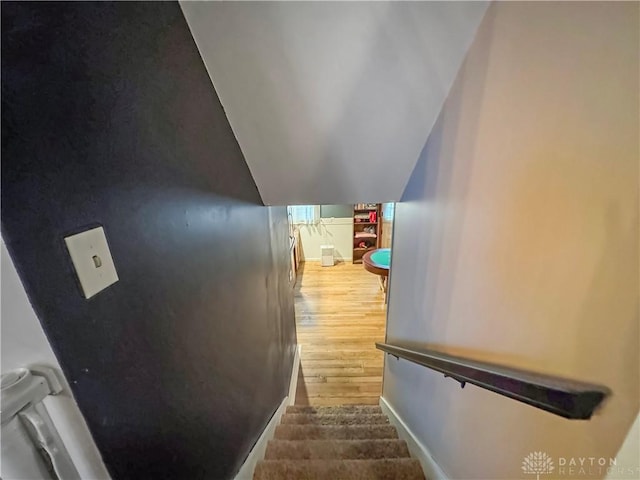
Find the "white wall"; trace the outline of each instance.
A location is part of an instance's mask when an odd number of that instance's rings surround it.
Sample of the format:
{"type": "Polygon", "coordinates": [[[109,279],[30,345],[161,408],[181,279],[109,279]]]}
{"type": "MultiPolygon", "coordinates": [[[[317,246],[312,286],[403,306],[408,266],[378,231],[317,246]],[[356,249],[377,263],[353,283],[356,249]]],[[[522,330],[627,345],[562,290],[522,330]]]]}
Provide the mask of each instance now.
{"type": "MultiPolygon", "coordinates": [[[[638,415],[640,384],[638,297],[639,23],[639,3],[497,2],[490,6],[400,203],[396,205],[387,341],[440,347],[465,356],[607,385],[614,393],[591,421],[571,421],[473,386],[463,389],[455,382],[425,368],[393,359],[386,360],[383,395],[453,479],[531,479],[520,470],[523,457],[533,451],[543,451],[554,457],[614,457],[638,415]]],[[[604,478],[606,471],[584,476],[556,470],[552,478],[604,478]]]]}
{"type": "Polygon", "coordinates": [[[616,456],[616,466],[609,471],[606,477],[607,480],[634,479],[640,478],[640,415],[638,415],[633,423],[632,427],[628,431],[627,436],[616,456]]]}
{"type": "Polygon", "coordinates": [[[181,6],[195,40],[265,204],[325,204],[394,201],[399,199],[435,119],[486,8],[485,2],[203,2],[181,1],[181,6]]]}
{"type": "Polygon", "coordinates": [[[47,397],[44,403],[82,479],[106,479],[110,478],[83,417],[74,399],[58,362],[32,308],[4,243],[1,241],[1,255],[0,259],[1,271],[1,364],[3,373],[32,364],[48,365],[56,369],[59,377],[64,380],[65,389],[60,395],[47,397]]]}
{"type": "Polygon", "coordinates": [[[336,260],[347,261],[351,261],[353,257],[353,217],[347,218],[321,218],[319,224],[311,225],[296,225],[300,232],[301,254],[302,261],[320,261],[321,254],[320,247],[322,245],[329,244],[334,245],[334,256],[336,260]]]}

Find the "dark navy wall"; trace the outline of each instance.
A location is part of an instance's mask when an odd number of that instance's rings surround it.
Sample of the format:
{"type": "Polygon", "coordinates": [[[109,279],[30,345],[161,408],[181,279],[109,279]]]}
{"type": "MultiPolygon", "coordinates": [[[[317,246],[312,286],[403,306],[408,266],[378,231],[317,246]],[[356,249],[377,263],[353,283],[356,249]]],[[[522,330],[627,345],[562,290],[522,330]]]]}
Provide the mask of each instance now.
{"type": "Polygon", "coordinates": [[[2,3],[2,233],[35,309],[59,359],[106,464],[114,478],[231,479],[287,391],[296,339],[292,295],[288,282],[287,217],[284,208],[264,206],[177,3],[2,3]],[[82,295],[62,238],[93,225],[104,225],[120,281],[87,301],[82,295]]]}

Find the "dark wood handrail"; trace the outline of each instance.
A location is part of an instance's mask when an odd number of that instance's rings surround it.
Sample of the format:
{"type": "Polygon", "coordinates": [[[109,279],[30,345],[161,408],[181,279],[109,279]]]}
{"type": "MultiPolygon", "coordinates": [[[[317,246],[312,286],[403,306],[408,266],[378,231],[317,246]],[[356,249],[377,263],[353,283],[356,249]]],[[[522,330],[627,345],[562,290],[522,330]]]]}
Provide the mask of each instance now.
{"type": "Polygon", "coordinates": [[[611,390],[604,386],[577,381],[460,357],[429,349],[416,350],[383,343],[376,343],[377,348],[397,358],[401,358],[437,371],[460,382],[462,388],[467,382],[569,419],[588,419],[607,396],[611,394],[611,390]]]}

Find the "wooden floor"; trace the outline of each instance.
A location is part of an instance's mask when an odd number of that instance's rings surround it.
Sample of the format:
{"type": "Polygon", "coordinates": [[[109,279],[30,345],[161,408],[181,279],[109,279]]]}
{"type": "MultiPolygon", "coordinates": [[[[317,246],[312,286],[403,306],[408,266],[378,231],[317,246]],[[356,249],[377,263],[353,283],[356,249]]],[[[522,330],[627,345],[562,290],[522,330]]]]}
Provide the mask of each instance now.
{"type": "Polygon", "coordinates": [[[380,289],[377,276],[365,271],[362,264],[341,263],[331,267],[322,267],[316,262],[303,263],[299,271],[295,292],[295,305],[298,343],[302,346],[301,355],[301,366],[295,404],[303,405],[378,404],[382,385],[383,353],[375,348],[375,341],[384,342],[386,315],[383,293],[380,289]]]}

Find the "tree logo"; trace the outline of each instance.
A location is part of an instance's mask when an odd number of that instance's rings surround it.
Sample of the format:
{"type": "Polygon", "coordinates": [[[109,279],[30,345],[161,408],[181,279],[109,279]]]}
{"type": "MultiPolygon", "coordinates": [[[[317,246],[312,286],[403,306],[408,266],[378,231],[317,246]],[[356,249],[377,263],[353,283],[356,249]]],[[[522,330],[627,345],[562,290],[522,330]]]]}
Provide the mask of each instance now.
{"type": "Polygon", "coordinates": [[[525,474],[536,474],[536,480],[540,480],[540,474],[549,474],[553,472],[554,466],[551,458],[546,452],[532,452],[524,458],[522,464],[522,469],[525,474]]]}

